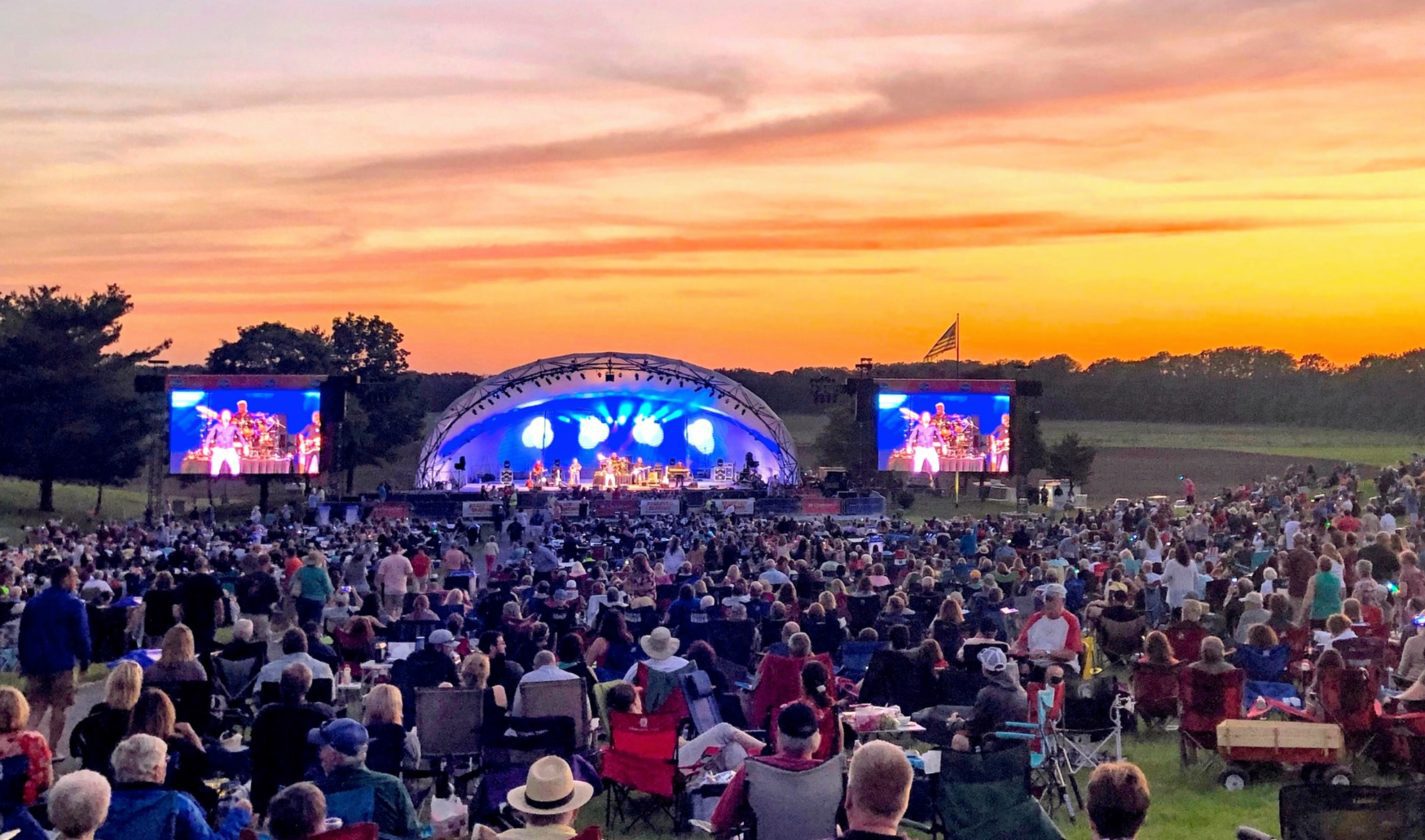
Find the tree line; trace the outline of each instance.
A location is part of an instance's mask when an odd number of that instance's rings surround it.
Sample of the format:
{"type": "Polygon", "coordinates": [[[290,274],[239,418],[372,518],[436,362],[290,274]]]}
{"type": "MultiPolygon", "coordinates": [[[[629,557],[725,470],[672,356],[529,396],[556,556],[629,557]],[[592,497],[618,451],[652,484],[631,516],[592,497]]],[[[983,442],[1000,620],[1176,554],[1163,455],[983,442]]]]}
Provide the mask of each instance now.
{"type": "MultiPolygon", "coordinates": [[[[469,373],[421,374],[410,370],[402,332],[380,316],[347,313],[326,327],[298,327],[270,321],[239,328],[236,339],[219,341],[202,365],[171,368],[153,366],[169,342],[123,352],[115,350],[133,300],[117,285],[86,295],[69,295],[45,285],[0,296],[0,456],[0,473],[38,481],[40,510],[52,510],[56,481],[116,486],[135,477],[149,456],[154,434],[162,434],[166,413],[162,400],[135,393],[134,379],[139,373],[168,372],[341,374],[359,377],[337,445],[349,493],[357,465],[386,463],[400,448],[420,437],[428,414],[440,411],[481,378],[469,373]]],[[[1299,357],[1258,347],[1232,347],[1185,355],[1159,354],[1143,360],[1106,359],[1083,367],[1064,355],[1030,361],[966,362],[961,367],[964,378],[1034,379],[1043,383],[1044,393],[1033,405],[1045,418],[1207,423],[1274,423],[1362,429],[1397,429],[1425,415],[1425,348],[1396,355],[1369,355],[1353,365],[1336,367],[1320,356],[1299,357]]],[[[851,464],[857,447],[849,395],[829,405],[816,399],[838,391],[851,372],[835,368],[802,368],[791,371],[723,370],[781,413],[830,413],[831,422],[816,446],[828,463],[851,464]]],[[[1074,460],[1076,440],[1045,448],[1038,438],[1036,414],[1021,411],[1016,431],[1025,470],[1074,460]]],[[[887,378],[954,378],[955,363],[875,364],[870,375],[887,378]]]]}
{"type": "MultiPolygon", "coordinates": [[[[1337,366],[1318,354],[1296,357],[1282,351],[1249,346],[1216,348],[1192,354],[1159,354],[1140,360],[1106,359],[1084,366],[1064,354],[1030,361],[964,362],[961,367],[963,378],[1031,379],[1043,383],[1043,395],[1033,403],[1044,418],[1066,420],[1111,420],[1216,424],[1273,424],[1384,431],[1415,426],[1425,414],[1425,347],[1396,355],[1368,355],[1355,364],[1337,366]]],[[[833,368],[801,368],[791,371],[763,372],[738,369],[723,371],[758,394],[778,413],[821,413],[827,409],[813,401],[817,378],[828,377],[839,384],[850,372],[833,368]]],[[[955,378],[955,362],[874,365],[872,376],[886,378],[955,378]]]]}

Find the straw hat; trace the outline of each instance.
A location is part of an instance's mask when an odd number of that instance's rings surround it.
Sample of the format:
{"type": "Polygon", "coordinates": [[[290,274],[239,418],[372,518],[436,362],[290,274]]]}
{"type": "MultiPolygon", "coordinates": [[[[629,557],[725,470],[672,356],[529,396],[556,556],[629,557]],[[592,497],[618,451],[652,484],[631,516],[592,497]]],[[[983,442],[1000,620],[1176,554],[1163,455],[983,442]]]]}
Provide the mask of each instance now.
{"type": "Polygon", "coordinates": [[[557,756],[547,756],[535,762],[528,770],[526,784],[515,788],[506,795],[510,806],[521,812],[537,815],[553,815],[566,813],[577,809],[588,803],[593,795],[593,788],[589,783],[575,780],[569,765],[565,760],[557,756]]]}
{"type": "Polygon", "coordinates": [[[640,639],[640,646],[649,657],[654,660],[666,660],[675,654],[679,647],[679,640],[672,635],[668,628],[660,626],[655,628],[651,633],[640,639]]]}

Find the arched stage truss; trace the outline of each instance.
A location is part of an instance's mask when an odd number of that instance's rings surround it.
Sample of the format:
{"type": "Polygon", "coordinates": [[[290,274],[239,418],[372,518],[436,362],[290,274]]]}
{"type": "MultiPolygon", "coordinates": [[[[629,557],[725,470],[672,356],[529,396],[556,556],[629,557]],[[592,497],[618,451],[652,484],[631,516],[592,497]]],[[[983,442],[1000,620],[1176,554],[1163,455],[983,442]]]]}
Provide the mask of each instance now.
{"type": "Polygon", "coordinates": [[[758,461],[761,478],[785,485],[799,482],[795,444],[785,425],[763,400],[738,383],[714,371],[679,360],[644,354],[606,352],[541,359],[485,379],[450,404],[440,417],[423,445],[414,484],[421,489],[461,485],[454,466],[463,456],[470,476],[497,472],[506,461],[522,473],[537,456],[547,465],[553,457],[572,452],[592,471],[593,461],[608,451],[626,456],[676,456],[682,451],[695,471],[715,458],[741,469],[748,452],[758,461]]]}

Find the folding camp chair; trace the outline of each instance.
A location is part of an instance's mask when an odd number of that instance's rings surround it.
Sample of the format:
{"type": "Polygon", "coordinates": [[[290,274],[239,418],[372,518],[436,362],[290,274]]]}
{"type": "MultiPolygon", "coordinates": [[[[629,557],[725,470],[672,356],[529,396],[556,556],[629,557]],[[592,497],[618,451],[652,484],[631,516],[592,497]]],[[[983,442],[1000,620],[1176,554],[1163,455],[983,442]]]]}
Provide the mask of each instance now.
{"type": "Polygon", "coordinates": [[[559,717],[571,719],[574,726],[574,740],[576,749],[582,751],[591,748],[594,731],[586,698],[587,692],[581,678],[555,681],[525,682],[518,687],[521,712],[522,717],[559,717]]]}
{"type": "Polygon", "coordinates": [[[867,596],[852,596],[847,599],[850,629],[853,635],[865,628],[874,626],[880,613],[882,604],[880,598],[867,596]]]}
{"type": "Polygon", "coordinates": [[[750,620],[741,620],[735,621],[715,619],[709,624],[709,639],[720,661],[727,661],[747,669],[751,662],[756,632],[756,624],[750,620]]]}
{"type": "Polygon", "coordinates": [[[1167,636],[1175,658],[1186,664],[1197,662],[1201,655],[1201,643],[1209,634],[1206,628],[1197,623],[1179,621],[1169,626],[1165,632],[1167,636]]]}
{"type": "Polygon", "coordinates": [[[1133,662],[1131,680],[1136,713],[1147,722],[1162,721],[1178,715],[1179,705],[1178,689],[1179,683],[1179,666],[1153,663],[1141,659],[1133,662]]]}
{"type": "MultiPolygon", "coordinates": [[[[758,672],[758,681],[751,698],[749,720],[755,728],[767,728],[766,723],[772,710],[801,696],[801,669],[806,662],[813,659],[819,661],[827,668],[828,674],[832,673],[832,664],[829,656],[822,654],[807,659],[768,654],[761,662],[758,672]]],[[[834,683],[827,689],[834,692],[834,683]]]]}
{"type": "Polygon", "coordinates": [[[800,771],[786,770],[752,758],[744,764],[748,802],[753,814],[753,824],[750,831],[744,835],[745,840],[820,840],[836,836],[836,817],[844,792],[844,754],[837,754],[811,769],[800,771]]]}
{"type": "Polygon", "coordinates": [[[637,715],[610,711],[610,744],[602,751],[602,773],[607,795],[604,825],[613,827],[616,812],[626,833],[641,821],[656,833],[652,818],[660,811],[668,815],[676,832],[681,827],[684,778],[677,762],[679,719],[669,715],[637,715]],[[635,793],[647,795],[647,800],[641,804],[632,797],[635,793]]]}
{"type": "Polygon", "coordinates": [[[1355,757],[1360,757],[1370,748],[1382,713],[1380,704],[1376,698],[1376,689],[1370,669],[1363,667],[1350,667],[1343,669],[1322,669],[1316,674],[1317,708],[1322,722],[1335,723],[1341,727],[1346,745],[1355,757]]]}
{"type": "Polygon", "coordinates": [[[1108,661],[1114,664],[1123,664],[1133,661],[1142,649],[1142,638],[1147,624],[1146,617],[1140,616],[1130,621],[1117,621],[1102,617],[1098,618],[1099,638],[1099,650],[1108,661]]]}
{"type": "Polygon", "coordinates": [[[1121,689],[1116,678],[1112,676],[1101,676],[1092,680],[1082,680],[1065,693],[1063,715],[1056,733],[1073,770],[1090,769],[1105,761],[1121,761],[1123,757],[1122,738],[1125,717],[1133,713],[1134,706],[1131,694],[1121,689]]]}
{"type": "Polygon", "coordinates": [[[839,648],[840,666],[836,671],[837,675],[844,677],[853,681],[859,681],[863,678],[876,651],[889,648],[889,642],[844,641],[839,648]]]}
{"type": "Polygon", "coordinates": [[[1197,749],[1205,750],[1216,759],[1216,726],[1224,720],[1242,719],[1242,697],[1245,673],[1240,669],[1213,673],[1185,666],[1179,672],[1179,691],[1180,711],[1179,740],[1181,765],[1185,768],[1195,760],[1197,749]]]}
{"type": "Polygon", "coordinates": [[[722,722],[722,715],[709,673],[698,670],[681,672],[680,681],[686,701],[694,735],[700,735],[710,730],[722,722]]]}
{"type": "Polygon", "coordinates": [[[1029,765],[1031,772],[1031,789],[1038,789],[1040,806],[1051,816],[1061,805],[1071,823],[1076,820],[1077,812],[1083,808],[1083,802],[1071,760],[1056,732],[1057,708],[1062,701],[1062,689],[1045,687],[1031,692],[1030,716],[1034,720],[1027,722],[1006,722],[1007,730],[991,733],[998,740],[1026,742],[1030,747],[1029,765]]]}
{"type": "Polygon", "coordinates": [[[250,725],[252,718],[249,706],[256,688],[260,664],[260,659],[229,660],[216,655],[212,659],[214,692],[222,707],[222,718],[225,726],[234,723],[250,725]]]}
{"type": "MultiPolygon", "coordinates": [[[[1280,840],[1405,840],[1419,836],[1420,826],[1425,823],[1425,784],[1388,787],[1352,786],[1290,785],[1282,788],[1279,795],[1280,840]]],[[[1272,840],[1270,835],[1250,828],[1239,827],[1237,836],[1246,840],[1272,840]]]]}
{"type": "Polygon", "coordinates": [[[1063,836],[1029,789],[1030,749],[1027,743],[1004,749],[977,753],[940,750],[940,772],[932,776],[933,821],[929,832],[933,838],[948,840],[1062,840],[1063,836]]]}

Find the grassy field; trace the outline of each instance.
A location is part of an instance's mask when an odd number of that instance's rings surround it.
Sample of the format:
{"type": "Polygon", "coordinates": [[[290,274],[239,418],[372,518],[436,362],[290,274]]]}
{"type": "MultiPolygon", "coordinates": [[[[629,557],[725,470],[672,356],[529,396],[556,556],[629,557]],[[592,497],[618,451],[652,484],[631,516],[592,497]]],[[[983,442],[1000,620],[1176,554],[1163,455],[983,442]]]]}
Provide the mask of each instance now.
{"type": "Polygon", "coordinates": [[[1400,432],[1369,432],[1338,429],[1268,426],[1166,424],[1107,421],[1046,421],[1042,425],[1043,437],[1051,444],[1067,433],[1076,433],[1090,444],[1101,447],[1169,448],[1219,450],[1318,459],[1379,467],[1408,457],[1412,452],[1425,451],[1425,435],[1400,432]]]}

